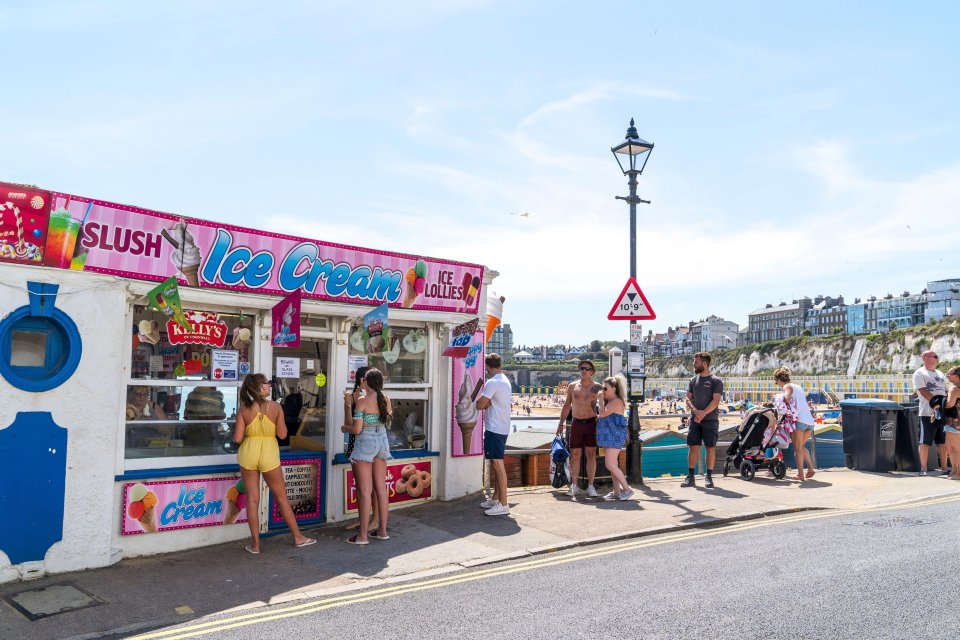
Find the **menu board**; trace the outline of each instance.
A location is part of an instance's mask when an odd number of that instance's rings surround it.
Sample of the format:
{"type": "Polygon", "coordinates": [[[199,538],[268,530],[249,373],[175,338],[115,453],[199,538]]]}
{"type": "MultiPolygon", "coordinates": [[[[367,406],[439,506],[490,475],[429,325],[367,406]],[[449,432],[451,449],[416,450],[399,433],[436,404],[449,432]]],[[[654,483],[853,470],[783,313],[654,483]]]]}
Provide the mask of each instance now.
{"type": "MultiPolygon", "coordinates": [[[[320,464],[323,460],[315,458],[282,460],[281,465],[284,476],[287,496],[297,520],[313,519],[322,517],[321,508],[320,464]]],[[[283,524],[283,520],[276,502],[271,499],[271,524],[283,524]]]]}

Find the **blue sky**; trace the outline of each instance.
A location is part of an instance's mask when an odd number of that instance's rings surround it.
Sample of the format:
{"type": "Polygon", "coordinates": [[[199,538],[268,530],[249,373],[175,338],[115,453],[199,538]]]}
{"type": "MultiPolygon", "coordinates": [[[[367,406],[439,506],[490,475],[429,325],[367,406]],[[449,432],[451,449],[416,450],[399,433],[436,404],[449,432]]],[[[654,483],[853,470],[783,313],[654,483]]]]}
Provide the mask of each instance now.
{"type": "Polygon", "coordinates": [[[640,183],[640,196],[653,202],[639,207],[638,280],[659,317],[643,326],[656,331],[714,314],[745,324],[750,309],[806,295],[869,296],[920,290],[928,280],[960,276],[952,259],[960,245],[960,45],[956,36],[960,8],[949,2],[534,2],[467,0],[411,2],[211,2],[125,3],[8,1],[0,5],[1,67],[8,91],[0,104],[0,178],[172,212],[337,242],[482,263],[501,272],[493,288],[507,298],[504,312],[519,344],[585,343],[591,339],[627,339],[627,324],[605,319],[629,273],[628,207],[613,196],[626,194],[626,182],[610,153],[634,116],[640,135],[656,145],[640,183]]]}

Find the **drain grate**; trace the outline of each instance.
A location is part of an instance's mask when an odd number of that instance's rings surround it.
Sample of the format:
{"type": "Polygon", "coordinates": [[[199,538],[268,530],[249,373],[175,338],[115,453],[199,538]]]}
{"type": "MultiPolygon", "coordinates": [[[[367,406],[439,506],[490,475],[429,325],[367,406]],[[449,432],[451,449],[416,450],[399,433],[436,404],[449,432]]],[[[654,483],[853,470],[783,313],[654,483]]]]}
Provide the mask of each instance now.
{"type": "Polygon", "coordinates": [[[60,614],[100,605],[107,604],[104,600],[71,582],[64,582],[40,588],[22,591],[2,598],[31,621],[38,620],[60,614]]]}
{"type": "Polygon", "coordinates": [[[868,526],[876,528],[895,528],[919,526],[931,523],[923,520],[901,517],[894,517],[890,518],[883,518],[876,520],[862,522],[864,526],[868,526]]]}

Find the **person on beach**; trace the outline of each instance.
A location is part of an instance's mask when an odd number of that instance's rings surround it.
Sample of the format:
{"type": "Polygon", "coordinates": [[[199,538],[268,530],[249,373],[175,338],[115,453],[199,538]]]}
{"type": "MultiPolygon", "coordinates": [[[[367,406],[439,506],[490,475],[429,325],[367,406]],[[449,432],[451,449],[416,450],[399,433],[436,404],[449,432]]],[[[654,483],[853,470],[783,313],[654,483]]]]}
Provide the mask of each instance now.
{"type": "Polygon", "coordinates": [[[960,480],[960,430],[960,366],[954,366],[947,371],[946,378],[949,383],[949,389],[944,407],[945,423],[944,427],[946,444],[948,449],[949,460],[952,465],[952,473],[949,477],[953,480],[960,480]]]}
{"type": "Polygon", "coordinates": [[[937,419],[929,401],[933,398],[946,395],[945,377],[936,369],[940,359],[934,350],[927,350],[922,353],[923,366],[917,369],[913,375],[913,385],[918,395],[919,411],[919,429],[918,450],[921,468],[919,475],[924,476],[928,475],[927,466],[930,446],[937,445],[940,461],[943,468],[942,475],[950,475],[947,466],[947,451],[943,421],[937,419]]]}
{"type": "Polygon", "coordinates": [[[242,479],[246,487],[246,512],[252,540],[244,549],[253,555],[260,554],[259,523],[260,479],[262,475],[278,507],[279,511],[293,536],[294,546],[299,548],[315,544],[316,540],[303,535],[300,531],[287,496],[284,477],[280,465],[280,453],[277,438],[286,438],[288,433],[282,407],[270,399],[271,384],[263,374],[250,374],[245,377],[239,393],[240,407],[236,420],[233,437],[234,441],[240,445],[237,454],[242,479]]]}
{"type": "Polygon", "coordinates": [[[561,435],[568,415],[572,415],[572,422],[569,446],[571,452],[570,465],[571,470],[570,487],[567,495],[573,498],[579,493],[578,478],[580,469],[581,449],[586,456],[586,468],[588,480],[587,493],[588,497],[597,497],[594,481],[596,470],[596,437],[597,415],[596,404],[598,394],[603,386],[591,380],[596,368],[590,360],[581,360],[579,364],[580,379],[568,385],[566,400],[562,408],[556,435],[561,435]]]}
{"type": "Polygon", "coordinates": [[[388,501],[386,485],[386,463],[392,458],[386,429],[392,419],[391,401],[383,391],[383,375],[377,368],[370,368],[362,378],[361,387],[364,393],[355,403],[353,413],[353,423],[350,433],[356,436],[350,460],[355,470],[355,477],[358,489],[359,532],[348,539],[348,543],[356,545],[367,545],[369,536],[381,540],[388,540],[388,501]],[[376,493],[378,513],[378,528],[370,533],[372,493],[376,493]]]}
{"type": "MultiPolygon", "coordinates": [[[[356,436],[352,433],[353,425],[353,414],[357,401],[365,395],[362,385],[363,379],[369,369],[367,366],[361,366],[356,371],[353,389],[345,391],[344,400],[344,424],[341,428],[342,433],[349,434],[344,453],[345,457],[349,460],[352,455],[355,444],[356,436]]],[[[369,527],[375,530],[379,528],[376,491],[371,494],[372,506],[372,519],[369,527]]],[[[361,524],[359,519],[347,525],[345,529],[349,530],[358,528],[361,524]]],[[[356,491],[356,480],[358,473],[356,465],[351,461],[355,488],[356,491]]]]}
{"type": "Polygon", "coordinates": [[[623,473],[619,466],[619,453],[626,443],[627,435],[627,421],[625,415],[626,393],[626,381],[623,376],[605,377],[598,401],[599,413],[597,424],[597,445],[604,448],[604,460],[606,469],[610,472],[613,484],[613,490],[604,496],[604,500],[629,500],[634,493],[629,486],[623,473]]]}
{"type": "Polygon", "coordinates": [[[774,371],[774,381],[782,389],[785,405],[792,407],[796,415],[795,430],[790,434],[793,446],[798,475],[790,477],[801,482],[814,476],[815,472],[811,456],[805,445],[808,439],[813,433],[815,422],[806,397],[806,393],[800,385],[791,382],[790,371],[783,366],[774,371]],[[808,469],[804,473],[804,465],[808,469]]]}
{"type": "Polygon", "coordinates": [[[723,391],[723,381],[710,373],[711,354],[707,352],[699,352],[694,355],[694,370],[696,375],[690,380],[686,397],[686,406],[691,414],[690,426],[687,437],[688,451],[688,474],[680,487],[695,487],[695,473],[701,445],[706,448],[706,467],[704,484],[706,488],[713,488],[712,470],[715,460],[715,449],[719,433],[719,416],[718,409],[723,391]]]}
{"type": "Polygon", "coordinates": [[[502,372],[502,360],[500,354],[492,353],[485,358],[485,365],[488,377],[476,402],[477,409],[484,412],[484,455],[490,464],[494,493],[489,499],[481,503],[486,515],[492,516],[509,515],[510,511],[507,496],[507,479],[504,461],[505,445],[510,429],[510,419],[509,404],[512,391],[512,385],[502,372]]]}

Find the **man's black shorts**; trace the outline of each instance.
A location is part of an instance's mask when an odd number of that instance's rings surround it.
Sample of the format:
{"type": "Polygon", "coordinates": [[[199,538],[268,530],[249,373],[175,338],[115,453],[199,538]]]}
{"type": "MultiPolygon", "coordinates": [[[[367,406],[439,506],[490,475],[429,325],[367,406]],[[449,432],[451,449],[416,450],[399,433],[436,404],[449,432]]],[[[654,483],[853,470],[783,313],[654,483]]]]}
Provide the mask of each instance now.
{"type": "Polygon", "coordinates": [[[942,420],[935,423],[931,417],[925,416],[920,416],[918,444],[929,446],[945,444],[945,436],[944,423],[942,420]]]}
{"type": "Polygon", "coordinates": [[[719,430],[719,421],[706,421],[702,422],[691,422],[687,438],[687,442],[688,446],[698,446],[715,447],[717,443],[719,430]]]}

